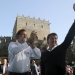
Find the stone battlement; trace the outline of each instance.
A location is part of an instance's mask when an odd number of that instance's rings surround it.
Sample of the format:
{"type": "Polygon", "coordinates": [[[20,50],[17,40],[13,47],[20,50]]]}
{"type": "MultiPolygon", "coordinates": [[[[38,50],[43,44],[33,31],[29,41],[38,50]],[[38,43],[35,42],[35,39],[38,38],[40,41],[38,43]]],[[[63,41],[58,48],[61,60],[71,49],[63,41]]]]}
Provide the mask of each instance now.
{"type": "Polygon", "coordinates": [[[49,21],[44,20],[46,19],[41,20],[40,18],[36,19],[35,17],[31,18],[30,16],[25,17],[24,15],[20,16],[17,15],[16,19],[17,18],[21,18],[30,19],[37,20],[43,22],[48,22],[49,24],[49,21]]]}
{"type": "Polygon", "coordinates": [[[13,37],[5,36],[4,37],[0,37],[0,45],[2,43],[6,43],[11,41],[14,40],[13,37]]]}

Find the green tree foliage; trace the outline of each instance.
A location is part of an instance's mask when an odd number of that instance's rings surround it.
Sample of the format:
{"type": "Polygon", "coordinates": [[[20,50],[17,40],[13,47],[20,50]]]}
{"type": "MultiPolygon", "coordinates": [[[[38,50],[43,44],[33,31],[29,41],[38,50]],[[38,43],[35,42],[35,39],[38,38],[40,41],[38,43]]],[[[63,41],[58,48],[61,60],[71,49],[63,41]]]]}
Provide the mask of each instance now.
{"type": "Polygon", "coordinates": [[[75,63],[75,37],[73,40],[66,53],[66,59],[69,63],[70,62],[74,61],[75,63]]]}

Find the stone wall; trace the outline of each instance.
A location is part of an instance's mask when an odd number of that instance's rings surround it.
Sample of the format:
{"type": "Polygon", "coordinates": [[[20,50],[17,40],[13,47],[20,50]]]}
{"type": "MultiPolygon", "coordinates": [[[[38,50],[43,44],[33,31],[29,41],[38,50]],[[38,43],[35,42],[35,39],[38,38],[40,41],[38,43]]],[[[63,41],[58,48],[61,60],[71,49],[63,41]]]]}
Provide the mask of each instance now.
{"type": "Polygon", "coordinates": [[[7,58],[8,54],[8,46],[11,41],[15,41],[16,40],[11,37],[0,37],[0,56],[6,56],[7,58]]]}
{"type": "Polygon", "coordinates": [[[30,18],[28,15],[28,17],[24,17],[24,15],[22,16],[17,16],[14,27],[13,35],[14,34],[13,36],[15,37],[15,32],[16,34],[18,30],[22,29],[26,29],[28,36],[29,37],[31,32],[34,30],[36,30],[38,35],[38,39],[41,40],[43,40],[44,37],[48,37],[46,36],[50,33],[50,29],[49,25],[50,25],[49,21],[45,21],[45,18],[44,20],[40,20],[40,17],[39,19],[35,19],[35,16],[34,18],[30,18]]]}

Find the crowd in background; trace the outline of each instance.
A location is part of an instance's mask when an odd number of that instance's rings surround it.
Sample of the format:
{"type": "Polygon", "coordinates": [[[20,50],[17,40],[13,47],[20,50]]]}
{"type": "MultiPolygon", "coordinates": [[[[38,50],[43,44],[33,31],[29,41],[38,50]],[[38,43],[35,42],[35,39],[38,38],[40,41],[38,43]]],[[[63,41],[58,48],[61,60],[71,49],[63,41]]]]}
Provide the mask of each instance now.
{"type": "MultiPolygon", "coordinates": [[[[35,60],[32,60],[31,65],[31,69],[29,71],[30,74],[28,75],[40,75],[40,64],[37,65],[35,60]]],[[[8,75],[8,74],[9,62],[8,64],[7,59],[4,59],[2,64],[1,60],[0,63],[0,75],[8,75]]]]}
{"type": "Polygon", "coordinates": [[[74,64],[70,65],[72,64],[67,64],[66,67],[66,75],[75,75],[75,62],[74,64]]]}
{"type": "MultiPolygon", "coordinates": [[[[40,64],[37,65],[35,60],[32,60],[31,65],[31,69],[29,70],[30,74],[31,75],[41,75],[40,72],[40,64]]],[[[0,75],[8,75],[8,71],[9,63],[8,64],[7,59],[4,59],[2,64],[0,60],[0,75]]],[[[66,67],[66,75],[75,75],[75,63],[72,65],[67,64],[66,67]]]]}

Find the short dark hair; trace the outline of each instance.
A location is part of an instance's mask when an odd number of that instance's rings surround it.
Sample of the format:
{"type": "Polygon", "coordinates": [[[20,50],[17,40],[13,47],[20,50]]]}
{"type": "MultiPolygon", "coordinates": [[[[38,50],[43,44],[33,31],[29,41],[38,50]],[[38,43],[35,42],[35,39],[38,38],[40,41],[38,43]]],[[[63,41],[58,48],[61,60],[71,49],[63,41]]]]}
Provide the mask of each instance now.
{"type": "Polygon", "coordinates": [[[24,29],[19,30],[16,34],[16,39],[18,39],[18,36],[23,32],[27,30],[24,29]]]}
{"type": "Polygon", "coordinates": [[[50,33],[49,35],[48,33],[47,40],[48,41],[51,35],[56,35],[57,37],[57,34],[55,33],[50,33]]]}

